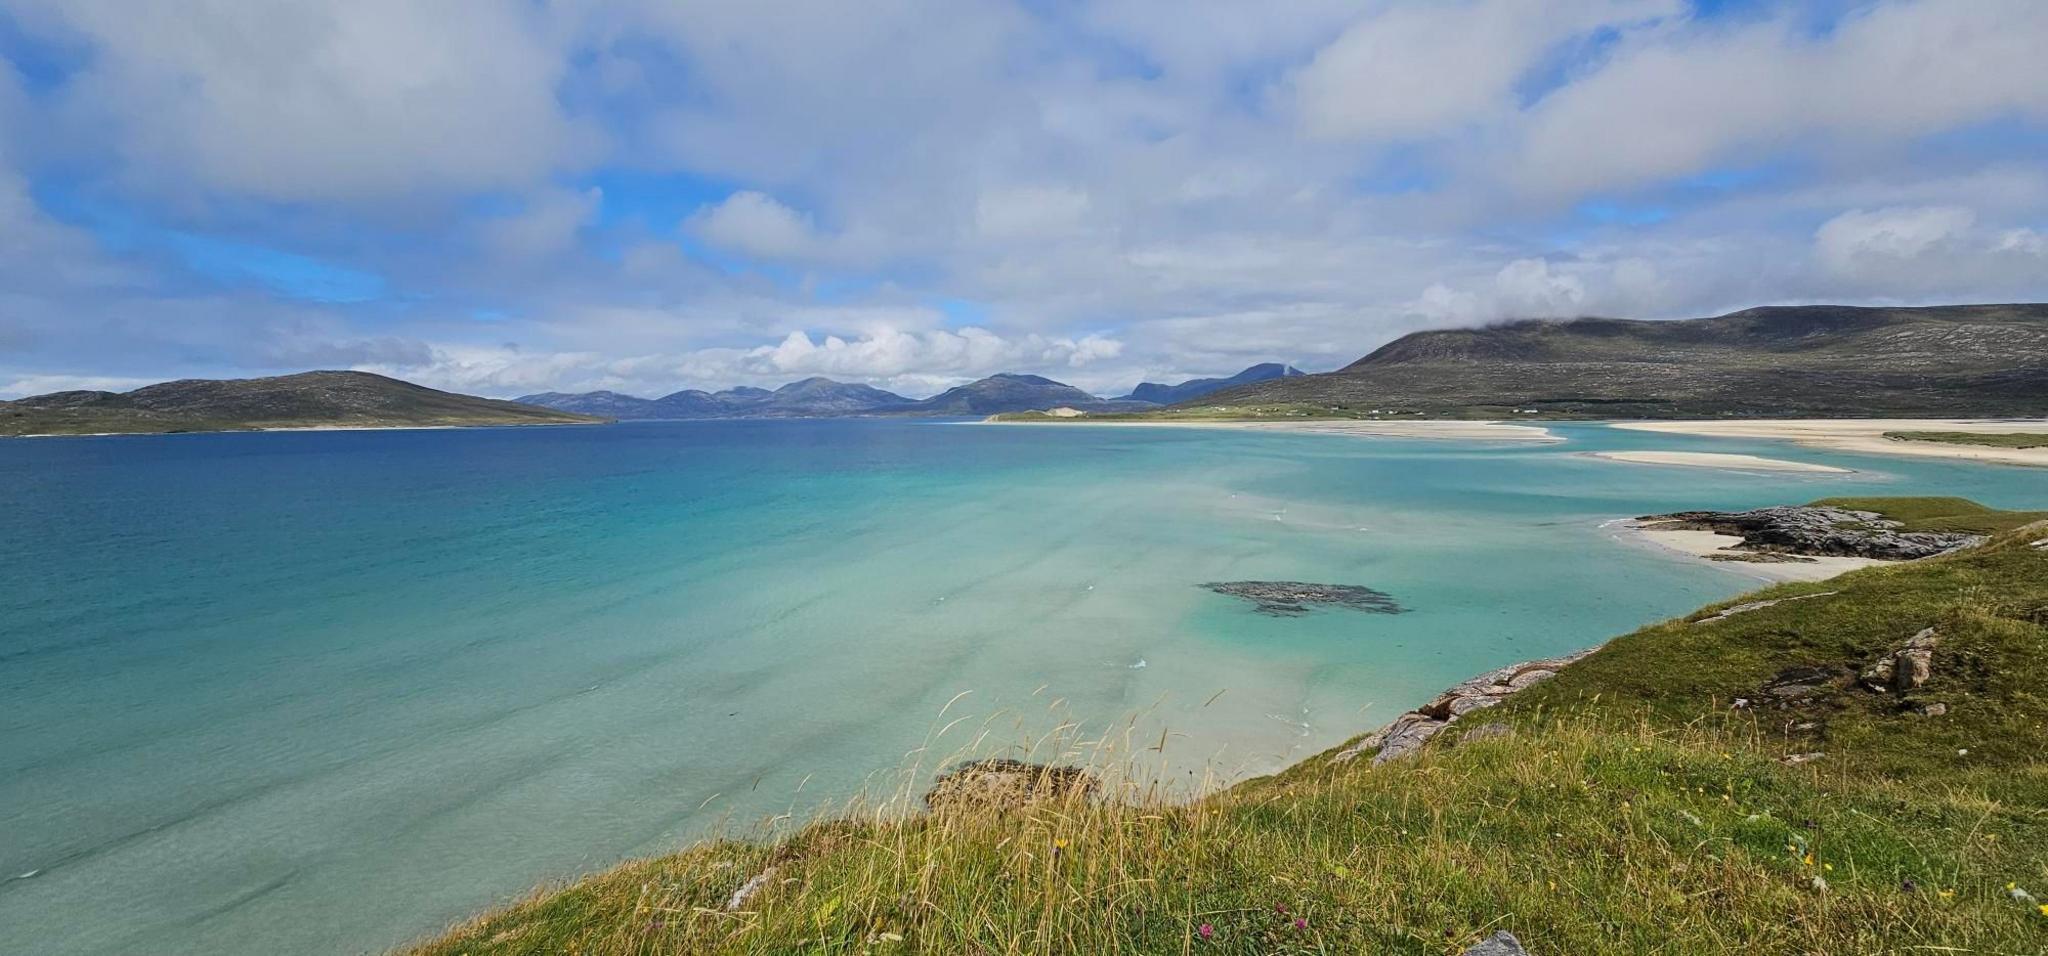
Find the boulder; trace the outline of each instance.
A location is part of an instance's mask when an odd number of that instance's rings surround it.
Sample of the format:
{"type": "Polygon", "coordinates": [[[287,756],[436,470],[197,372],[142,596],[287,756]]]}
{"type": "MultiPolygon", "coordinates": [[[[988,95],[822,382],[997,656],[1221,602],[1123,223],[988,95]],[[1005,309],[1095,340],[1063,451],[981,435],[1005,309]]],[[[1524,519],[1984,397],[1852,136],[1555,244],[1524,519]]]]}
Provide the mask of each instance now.
{"type": "Polygon", "coordinates": [[[1093,775],[1080,768],[1033,764],[1004,758],[996,758],[965,763],[939,776],[923,797],[927,806],[936,809],[949,806],[984,806],[1014,808],[1041,801],[1093,796],[1099,785],[1093,775]]]}
{"type": "Polygon", "coordinates": [[[1934,653],[1939,643],[1939,634],[1935,628],[1929,627],[1917,633],[1899,648],[1881,657],[1864,670],[1858,679],[1872,691],[1901,693],[1919,688],[1932,678],[1934,653]]]}
{"type": "Polygon", "coordinates": [[[1504,930],[1501,930],[1464,951],[1460,956],[1531,956],[1514,935],[1504,930]]]}

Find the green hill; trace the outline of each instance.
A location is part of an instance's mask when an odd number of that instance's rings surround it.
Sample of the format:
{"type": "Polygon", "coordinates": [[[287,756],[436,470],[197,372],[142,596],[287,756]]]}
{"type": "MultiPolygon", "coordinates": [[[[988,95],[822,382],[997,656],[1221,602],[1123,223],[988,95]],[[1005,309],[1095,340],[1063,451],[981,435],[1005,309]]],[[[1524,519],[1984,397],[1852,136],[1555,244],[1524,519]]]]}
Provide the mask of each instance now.
{"type": "Polygon", "coordinates": [[[1178,408],[1188,410],[1227,406],[1308,406],[1323,414],[1378,410],[1487,417],[1534,413],[1556,417],[1637,418],[1745,417],[2048,416],[2048,304],[1909,308],[1810,306],[1757,308],[1713,318],[1665,321],[1598,319],[1516,322],[1483,328],[1417,332],[1396,340],[1338,371],[1255,383],[1202,397],[1178,408]]]}
{"type": "Polygon", "coordinates": [[[316,371],[284,376],[235,380],[177,380],[119,393],[100,391],[66,391],[0,403],[0,436],[185,432],[307,427],[417,427],[599,423],[604,419],[517,403],[450,393],[370,373],[351,371],[316,371]]]}
{"type": "MultiPolygon", "coordinates": [[[[1811,583],[1782,585],[1620,637],[1547,680],[1450,725],[1416,755],[1380,764],[1334,752],[1186,804],[1104,774],[1101,794],[1066,784],[1041,803],[997,805],[948,800],[926,813],[910,809],[930,775],[909,773],[898,801],[799,829],[774,842],[716,841],[621,867],[475,920],[413,950],[416,955],[582,953],[1457,954],[1499,930],[1511,931],[1535,954],[2048,953],[2048,834],[2048,523],[2031,523],[1968,551],[1811,583]],[[1928,646],[1927,669],[1902,680],[1889,666],[1928,646]]],[[[2009,524],[2002,516],[1955,499],[1865,501],[1914,522],[1965,517],[1985,528],[2009,524]]],[[[1115,740],[1068,739],[1069,752],[1113,768],[1120,758],[1115,740]]]]}

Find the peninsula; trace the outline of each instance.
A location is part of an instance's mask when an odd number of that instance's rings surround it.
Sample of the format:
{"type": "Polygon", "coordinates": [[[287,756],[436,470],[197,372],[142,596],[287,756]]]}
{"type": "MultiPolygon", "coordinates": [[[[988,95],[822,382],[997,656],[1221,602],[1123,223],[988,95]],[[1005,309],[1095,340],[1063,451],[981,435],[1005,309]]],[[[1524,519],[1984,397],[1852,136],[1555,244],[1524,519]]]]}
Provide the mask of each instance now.
{"type": "Polygon", "coordinates": [[[178,380],[121,393],[85,390],[60,392],[0,402],[0,436],[84,435],[303,429],[355,429],[590,424],[605,422],[606,418],[441,391],[371,373],[355,371],[314,371],[291,375],[237,380],[178,380]]]}

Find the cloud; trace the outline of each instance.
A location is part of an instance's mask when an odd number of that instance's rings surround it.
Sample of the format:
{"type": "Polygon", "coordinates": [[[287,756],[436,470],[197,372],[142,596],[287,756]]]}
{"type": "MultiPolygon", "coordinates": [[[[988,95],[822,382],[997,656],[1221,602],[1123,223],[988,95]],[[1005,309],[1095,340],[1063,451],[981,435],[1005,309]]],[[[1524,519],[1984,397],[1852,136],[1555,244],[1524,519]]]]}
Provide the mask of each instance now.
{"type": "Polygon", "coordinates": [[[113,0],[22,3],[29,24],[91,50],[83,65],[64,85],[61,108],[77,135],[116,145],[123,173],[132,181],[169,192],[193,183],[221,193],[277,201],[340,201],[430,195],[449,188],[472,189],[525,186],[576,156],[586,132],[563,113],[555,93],[568,66],[534,7],[477,0],[418,3],[394,0],[278,4],[251,0],[195,0],[166,7],[113,0]]]}
{"type": "Polygon", "coordinates": [[[779,260],[816,258],[826,246],[826,241],[809,217],[758,191],[746,190],[733,193],[721,202],[698,210],[684,225],[689,232],[720,248],[753,256],[779,260]]]}
{"type": "Polygon", "coordinates": [[[1998,297],[2005,290],[2025,290],[2048,271],[2048,236],[2030,228],[1982,229],[1973,210],[1952,205],[1847,211],[1823,224],[1814,235],[1814,251],[1821,265],[1836,279],[1847,280],[1864,289],[1892,294],[1922,295],[1968,284],[1979,297],[1998,297]]]}

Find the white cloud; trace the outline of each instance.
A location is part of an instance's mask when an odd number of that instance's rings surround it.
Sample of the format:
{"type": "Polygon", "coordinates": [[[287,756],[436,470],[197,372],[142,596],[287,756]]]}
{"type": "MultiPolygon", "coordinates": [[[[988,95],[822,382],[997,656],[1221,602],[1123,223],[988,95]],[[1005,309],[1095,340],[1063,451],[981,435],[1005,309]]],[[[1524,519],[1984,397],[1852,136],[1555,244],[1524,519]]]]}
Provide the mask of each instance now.
{"type": "Polygon", "coordinates": [[[482,0],[350,0],[344,3],[273,3],[262,0],[200,0],[164,5],[102,0],[23,0],[29,23],[90,47],[91,57],[63,94],[70,119],[92,142],[117,142],[128,177],[159,190],[178,190],[194,180],[220,192],[280,201],[336,201],[525,185],[578,154],[579,129],[561,111],[555,92],[567,65],[534,8],[482,0]]]}
{"type": "Polygon", "coordinates": [[[748,190],[734,193],[721,202],[699,209],[684,225],[688,231],[720,248],[758,257],[781,260],[814,258],[820,254],[826,243],[809,217],[761,192],[748,190]]]}
{"type": "Polygon", "coordinates": [[[1037,240],[1058,238],[1070,234],[1080,227],[1090,208],[1090,196],[1079,190],[1058,186],[1019,186],[983,192],[978,198],[975,213],[976,226],[983,237],[999,240],[1037,240]]]}
{"type": "Polygon", "coordinates": [[[2048,272],[2048,236],[2027,228],[1999,230],[1980,228],[1974,210],[1951,206],[1850,210],[1826,222],[1814,233],[1814,251],[1822,267],[1833,277],[1874,293],[1913,296],[1967,288],[1968,299],[2003,298],[2006,291],[2022,291],[2048,272]]]}

